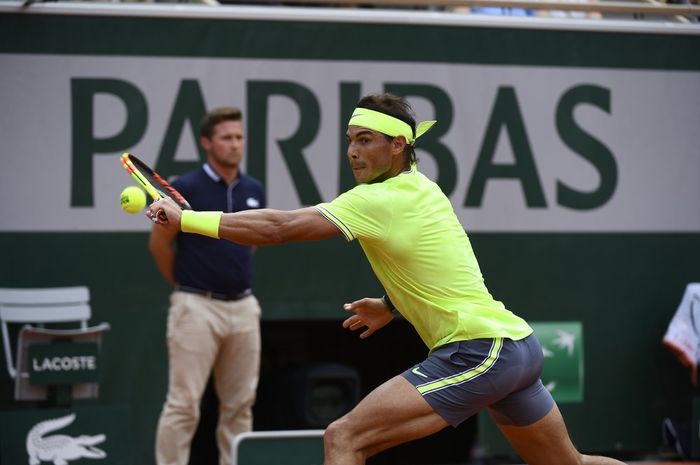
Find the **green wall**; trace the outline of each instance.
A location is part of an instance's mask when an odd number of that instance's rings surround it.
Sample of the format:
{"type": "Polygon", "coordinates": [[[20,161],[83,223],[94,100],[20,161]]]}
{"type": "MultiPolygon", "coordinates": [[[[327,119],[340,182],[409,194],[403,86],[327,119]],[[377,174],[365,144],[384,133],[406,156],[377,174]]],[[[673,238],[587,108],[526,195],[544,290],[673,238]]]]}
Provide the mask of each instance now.
{"type": "MultiPolygon", "coordinates": [[[[681,416],[690,409],[690,386],[687,373],[661,345],[661,337],[681,298],[686,283],[700,280],[700,273],[695,265],[700,259],[700,234],[615,235],[593,234],[475,234],[471,237],[491,292],[513,310],[531,321],[582,320],[584,329],[585,369],[584,403],[561,406],[578,447],[595,451],[656,451],[660,443],[660,421],[665,416],[681,416]]],[[[109,321],[112,327],[105,339],[100,404],[126,404],[131,408],[135,463],[149,463],[156,420],[164,397],[166,378],[164,334],[168,292],[146,252],[146,234],[0,234],[3,261],[14,265],[0,268],[0,284],[11,287],[86,285],[91,289],[94,322],[109,321]]],[[[343,318],[339,307],[344,300],[380,292],[359,248],[336,239],[322,243],[278,246],[260,249],[255,259],[259,270],[256,287],[266,319],[315,318],[343,318]]],[[[0,393],[2,408],[14,408],[9,379],[3,376],[0,393]]]]}

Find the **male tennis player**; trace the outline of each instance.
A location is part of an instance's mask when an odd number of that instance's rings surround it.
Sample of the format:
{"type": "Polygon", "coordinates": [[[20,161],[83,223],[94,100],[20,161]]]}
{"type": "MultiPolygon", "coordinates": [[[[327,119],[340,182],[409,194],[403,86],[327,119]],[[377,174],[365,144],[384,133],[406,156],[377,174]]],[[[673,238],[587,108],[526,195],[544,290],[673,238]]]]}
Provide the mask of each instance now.
{"type": "Polygon", "coordinates": [[[318,240],[343,235],[348,241],[358,239],[375,273],[387,293],[383,298],[366,298],[344,305],[353,314],[342,323],[349,330],[363,329],[360,337],[365,338],[392,321],[396,308],[413,325],[430,351],[428,359],[377,387],[350,412],[327,427],[324,437],[324,465],[360,465],[369,457],[388,448],[438,432],[449,425],[456,426],[485,407],[518,454],[530,464],[621,464],[614,459],[580,454],[572,444],[560,412],[539,378],[543,359],[541,346],[527,323],[509,311],[488,293],[468,238],[441,189],[417,170],[414,149],[416,140],[432,126],[433,121],[416,124],[406,100],[386,93],[362,98],[350,119],[347,131],[349,144],[347,155],[358,185],[330,202],[292,211],[265,209],[233,213],[181,211],[169,198],[152,203],[148,213],[153,217],[162,209],[166,214],[169,228],[221,238],[246,245],[259,245],[318,240]]]}

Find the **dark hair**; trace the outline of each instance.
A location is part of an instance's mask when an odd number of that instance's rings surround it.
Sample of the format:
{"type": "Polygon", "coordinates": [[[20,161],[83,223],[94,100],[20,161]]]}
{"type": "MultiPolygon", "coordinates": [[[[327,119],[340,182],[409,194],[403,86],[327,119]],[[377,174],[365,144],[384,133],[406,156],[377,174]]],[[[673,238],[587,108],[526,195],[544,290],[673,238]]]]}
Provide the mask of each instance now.
{"type": "Polygon", "coordinates": [[[222,122],[227,121],[242,121],[242,111],[236,107],[222,107],[213,110],[206,114],[200,124],[200,136],[210,139],[216,126],[222,122]]]}
{"type": "MultiPolygon", "coordinates": [[[[379,94],[368,95],[364,97],[358,102],[357,107],[365,108],[383,113],[394,117],[406,123],[411,127],[413,136],[415,137],[416,122],[412,108],[405,98],[389,93],[379,94]]],[[[417,162],[414,147],[408,143],[405,148],[404,153],[408,161],[412,164],[417,162]]],[[[388,141],[394,138],[387,135],[388,141]]]]}

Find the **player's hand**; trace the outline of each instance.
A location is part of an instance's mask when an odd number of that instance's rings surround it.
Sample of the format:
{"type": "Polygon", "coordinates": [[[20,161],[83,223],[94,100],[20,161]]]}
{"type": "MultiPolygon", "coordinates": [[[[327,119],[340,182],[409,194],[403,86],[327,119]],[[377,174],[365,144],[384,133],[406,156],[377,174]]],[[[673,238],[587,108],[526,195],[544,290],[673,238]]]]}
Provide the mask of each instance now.
{"type": "Polygon", "coordinates": [[[180,207],[171,199],[166,197],[167,198],[156,199],[146,210],[146,214],[153,222],[164,226],[168,229],[180,231],[180,222],[182,211],[180,207]]]}
{"type": "Polygon", "coordinates": [[[359,329],[366,328],[360,335],[360,339],[365,339],[392,321],[394,317],[393,313],[389,310],[381,298],[364,298],[353,302],[344,304],[343,309],[354,314],[343,321],[343,327],[352,331],[355,331],[359,329]]]}

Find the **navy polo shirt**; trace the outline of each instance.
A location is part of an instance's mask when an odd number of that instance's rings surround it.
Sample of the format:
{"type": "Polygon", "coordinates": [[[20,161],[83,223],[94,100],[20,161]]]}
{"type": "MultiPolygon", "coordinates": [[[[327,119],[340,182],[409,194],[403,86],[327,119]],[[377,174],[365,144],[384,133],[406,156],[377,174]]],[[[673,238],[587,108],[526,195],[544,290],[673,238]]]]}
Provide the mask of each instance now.
{"type": "MultiPolygon", "coordinates": [[[[221,293],[237,293],[252,287],[253,267],[251,247],[237,244],[223,240],[219,240],[196,234],[180,233],[177,237],[177,252],[175,262],[175,278],[178,284],[221,293]]],[[[261,183],[255,179],[240,172],[238,178],[228,186],[209,165],[205,164],[202,168],[192,171],[181,176],[172,183],[196,211],[214,211],[233,212],[266,207],[266,197],[261,183]]]]}

